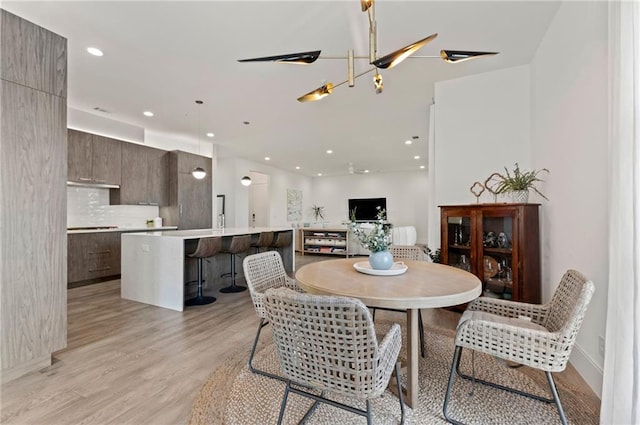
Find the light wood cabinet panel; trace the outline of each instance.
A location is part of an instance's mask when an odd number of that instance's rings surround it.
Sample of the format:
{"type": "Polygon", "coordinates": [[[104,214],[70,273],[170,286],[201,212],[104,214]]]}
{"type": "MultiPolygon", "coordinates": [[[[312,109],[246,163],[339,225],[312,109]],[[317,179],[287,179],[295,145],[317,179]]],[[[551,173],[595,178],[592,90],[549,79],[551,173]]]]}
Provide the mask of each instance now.
{"type": "Polygon", "coordinates": [[[0,83],[0,185],[0,253],[0,320],[2,327],[0,350],[2,382],[6,382],[28,372],[51,364],[51,353],[66,347],[66,310],[67,306],[66,277],[66,179],[67,175],[66,90],[66,40],[1,9],[2,23],[0,27],[0,41],[2,49],[2,79],[0,83]]]}
{"type": "Polygon", "coordinates": [[[3,28],[1,42],[2,61],[0,61],[3,79],[47,93],[66,98],[67,86],[67,42],[65,38],[60,36],[8,12],[3,9],[1,27],[3,28]]]}

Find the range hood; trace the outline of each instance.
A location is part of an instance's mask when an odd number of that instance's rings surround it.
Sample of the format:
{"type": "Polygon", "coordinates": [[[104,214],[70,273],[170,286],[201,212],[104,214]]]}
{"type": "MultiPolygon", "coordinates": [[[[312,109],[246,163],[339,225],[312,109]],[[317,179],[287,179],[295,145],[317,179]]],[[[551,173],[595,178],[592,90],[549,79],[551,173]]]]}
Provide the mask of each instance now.
{"type": "Polygon", "coordinates": [[[103,183],[91,182],[81,182],[67,181],[67,186],[82,187],[100,188],[115,189],[119,189],[121,185],[103,183]]]}

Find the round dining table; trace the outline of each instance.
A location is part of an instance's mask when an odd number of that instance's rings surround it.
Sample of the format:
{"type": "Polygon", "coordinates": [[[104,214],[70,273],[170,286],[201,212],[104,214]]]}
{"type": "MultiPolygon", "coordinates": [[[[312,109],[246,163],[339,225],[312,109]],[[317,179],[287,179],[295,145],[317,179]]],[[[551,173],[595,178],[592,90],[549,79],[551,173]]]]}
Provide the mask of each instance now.
{"type": "Polygon", "coordinates": [[[480,280],[473,274],[450,266],[422,261],[404,260],[399,264],[395,263],[393,269],[407,269],[402,274],[388,275],[373,275],[367,273],[385,273],[370,270],[366,256],[353,258],[319,261],[302,266],[295,274],[299,286],[309,293],[321,295],[336,295],[357,298],[369,307],[407,310],[407,382],[405,390],[405,403],[415,409],[418,404],[418,393],[419,337],[418,316],[420,309],[446,307],[466,303],[480,296],[482,285],[480,280]]]}

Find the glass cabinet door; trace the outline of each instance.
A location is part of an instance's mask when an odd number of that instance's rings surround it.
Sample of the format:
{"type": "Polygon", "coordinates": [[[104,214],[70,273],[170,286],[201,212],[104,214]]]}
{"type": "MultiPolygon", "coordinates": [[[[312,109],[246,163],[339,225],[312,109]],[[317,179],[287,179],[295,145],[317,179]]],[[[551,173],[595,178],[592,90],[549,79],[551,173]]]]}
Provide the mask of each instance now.
{"type": "Polygon", "coordinates": [[[517,282],[517,269],[518,259],[516,258],[517,250],[514,250],[514,241],[518,240],[515,211],[484,211],[482,217],[478,235],[480,239],[478,244],[480,251],[479,266],[482,273],[478,274],[483,280],[484,296],[507,299],[512,299],[514,294],[514,282],[517,282]]]}
{"type": "Polygon", "coordinates": [[[451,216],[447,217],[446,228],[446,238],[448,251],[447,260],[447,265],[457,267],[476,274],[476,270],[472,262],[471,250],[472,244],[472,219],[471,215],[461,215],[457,216],[451,216]]]}

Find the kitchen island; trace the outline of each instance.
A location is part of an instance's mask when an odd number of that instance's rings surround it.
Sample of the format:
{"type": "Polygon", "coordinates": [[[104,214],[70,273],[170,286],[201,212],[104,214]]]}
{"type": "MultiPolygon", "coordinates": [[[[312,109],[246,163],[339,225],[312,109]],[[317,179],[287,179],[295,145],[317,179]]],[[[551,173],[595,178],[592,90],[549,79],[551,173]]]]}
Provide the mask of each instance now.
{"type": "MultiPolygon", "coordinates": [[[[257,241],[259,234],[264,231],[281,232],[292,232],[292,245],[282,249],[283,262],[286,270],[291,273],[295,270],[294,239],[293,229],[284,227],[257,227],[251,228],[200,229],[190,230],[156,231],[123,234],[121,241],[121,298],[127,299],[183,312],[186,293],[185,282],[196,280],[196,260],[187,258],[186,254],[194,251],[199,239],[211,237],[222,237],[223,250],[228,247],[233,236],[238,235],[252,235],[252,241],[257,241]]],[[[204,262],[204,292],[208,295],[220,296],[218,290],[229,283],[227,278],[221,278],[222,274],[231,272],[230,254],[220,253],[204,262]]],[[[252,251],[238,256],[236,268],[239,279],[242,275],[242,258],[254,252],[252,251]]],[[[238,294],[230,294],[227,296],[238,296],[238,294]]],[[[195,292],[195,284],[191,290],[195,292]]]]}

